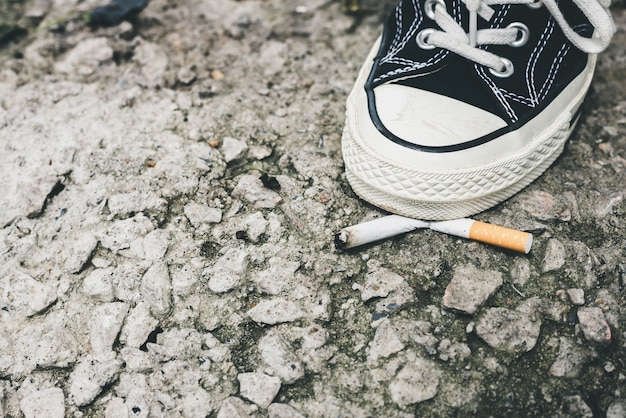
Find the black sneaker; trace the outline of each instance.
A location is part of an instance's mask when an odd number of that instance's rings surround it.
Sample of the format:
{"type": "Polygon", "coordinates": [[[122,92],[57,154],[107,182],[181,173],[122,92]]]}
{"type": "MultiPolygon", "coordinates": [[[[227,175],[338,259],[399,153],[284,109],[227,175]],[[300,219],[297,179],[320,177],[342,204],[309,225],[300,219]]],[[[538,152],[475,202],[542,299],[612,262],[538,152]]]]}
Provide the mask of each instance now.
{"type": "Polygon", "coordinates": [[[459,218],[480,212],[505,200],[532,182],[557,158],[572,130],[593,75],[597,54],[607,46],[615,29],[607,3],[593,0],[545,0],[537,2],[526,0],[403,0],[387,20],[381,37],[372,49],[347,101],[347,118],[342,141],[347,177],[355,192],[365,200],[390,212],[421,219],[438,220],[459,218]]]}

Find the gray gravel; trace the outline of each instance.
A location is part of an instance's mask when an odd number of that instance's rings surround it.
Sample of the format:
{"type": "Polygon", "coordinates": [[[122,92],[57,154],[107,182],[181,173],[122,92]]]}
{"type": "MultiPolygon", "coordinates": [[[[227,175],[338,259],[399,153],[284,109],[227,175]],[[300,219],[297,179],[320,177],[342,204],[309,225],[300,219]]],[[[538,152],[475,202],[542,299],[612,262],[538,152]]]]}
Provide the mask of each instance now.
{"type": "Polygon", "coordinates": [[[619,29],[608,51],[600,56],[597,75],[577,129],[562,156],[548,172],[520,194],[476,218],[535,233],[534,247],[528,257],[424,230],[344,254],[333,249],[333,234],[344,226],[380,216],[381,212],[357,199],[345,181],[340,148],[344,103],[358,70],[393,2],[364,1],[364,12],[355,17],[341,13],[339,2],[309,1],[153,0],[137,19],[112,28],[91,30],[81,17],[99,1],[29,0],[0,3],[3,43],[0,52],[0,244],[0,415],[15,417],[237,417],[490,416],[623,417],[626,410],[626,202],[626,12],[623,1],[612,9],[619,29]],[[17,23],[20,29],[7,38],[3,33],[17,23]]]}

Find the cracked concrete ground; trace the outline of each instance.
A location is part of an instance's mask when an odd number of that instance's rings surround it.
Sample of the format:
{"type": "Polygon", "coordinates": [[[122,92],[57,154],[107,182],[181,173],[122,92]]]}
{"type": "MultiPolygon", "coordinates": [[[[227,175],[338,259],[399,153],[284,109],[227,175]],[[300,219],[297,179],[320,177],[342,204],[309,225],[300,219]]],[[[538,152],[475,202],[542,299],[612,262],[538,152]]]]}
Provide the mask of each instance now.
{"type": "Polygon", "coordinates": [[[525,416],[621,417],[626,415],[626,313],[624,303],[626,280],[626,32],[626,11],[621,3],[612,7],[618,30],[608,50],[599,57],[597,73],[578,126],[563,155],[540,179],[512,199],[476,217],[481,220],[533,232],[536,240],[530,255],[520,255],[423,230],[344,254],[333,249],[333,234],[343,227],[382,214],[355,197],[344,178],[340,144],[345,100],[357,72],[394,2],[365,1],[359,16],[342,15],[338,1],[154,0],[133,20],[112,28],[90,29],[82,17],[99,1],[32,0],[0,3],[2,14],[0,61],[0,285],[0,416],[204,417],[525,416]]]}

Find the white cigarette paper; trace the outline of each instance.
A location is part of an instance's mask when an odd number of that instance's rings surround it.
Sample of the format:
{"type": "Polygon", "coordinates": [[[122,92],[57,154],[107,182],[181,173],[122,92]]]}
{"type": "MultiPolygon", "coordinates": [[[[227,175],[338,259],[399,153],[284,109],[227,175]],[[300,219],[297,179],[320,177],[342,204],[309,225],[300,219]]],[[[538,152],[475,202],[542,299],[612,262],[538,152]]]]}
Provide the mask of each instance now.
{"type": "Polygon", "coordinates": [[[465,218],[455,220],[430,222],[405,217],[397,215],[390,215],[384,217],[345,228],[335,235],[335,244],[338,249],[347,249],[367,244],[421,228],[427,228],[444,233],[485,243],[523,253],[528,254],[532,246],[533,236],[529,233],[465,218]]]}
{"type": "Polygon", "coordinates": [[[429,228],[429,222],[418,220],[397,215],[386,216],[345,228],[335,235],[335,244],[338,249],[347,249],[363,245],[385,239],[415,230],[421,228],[429,228]]]}

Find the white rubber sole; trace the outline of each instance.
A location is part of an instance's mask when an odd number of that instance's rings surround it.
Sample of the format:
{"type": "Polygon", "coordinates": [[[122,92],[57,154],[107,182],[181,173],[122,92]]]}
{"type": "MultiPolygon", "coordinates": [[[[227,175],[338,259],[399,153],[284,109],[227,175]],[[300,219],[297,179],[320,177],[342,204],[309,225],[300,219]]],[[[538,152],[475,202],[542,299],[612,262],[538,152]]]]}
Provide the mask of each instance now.
{"type": "MultiPolygon", "coordinates": [[[[500,145],[497,152],[487,147],[483,150],[487,158],[475,165],[454,167],[453,158],[459,160],[458,155],[450,157],[447,153],[434,154],[397,146],[385,138],[368,124],[370,120],[362,116],[367,107],[362,90],[371,64],[364,66],[347,103],[346,122],[342,138],[342,149],[348,181],[356,194],[366,201],[389,212],[424,220],[449,220],[468,216],[484,211],[506,200],[527,186],[541,175],[556,159],[562,152],[576,122],[574,118],[583,100],[592,78],[595,60],[590,58],[588,68],[581,77],[577,92],[567,100],[567,106],[558,105],[551,109],[555,116],[550,123],[541,127],[541,131],[535,130],[532,138],[525,139],[523,145],[510,151],[500,145]],[[429,168],[424,161],[441,158],[438,170],[429,168]]],[[[467,156],[468,161],[474,161],[471,152],[481,152],[480,148],[472,150],[467,156]]]]}

